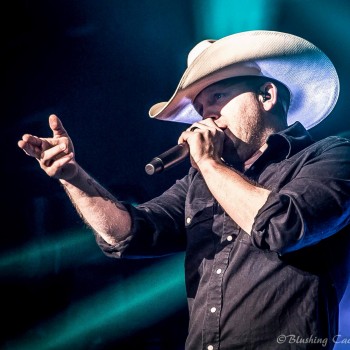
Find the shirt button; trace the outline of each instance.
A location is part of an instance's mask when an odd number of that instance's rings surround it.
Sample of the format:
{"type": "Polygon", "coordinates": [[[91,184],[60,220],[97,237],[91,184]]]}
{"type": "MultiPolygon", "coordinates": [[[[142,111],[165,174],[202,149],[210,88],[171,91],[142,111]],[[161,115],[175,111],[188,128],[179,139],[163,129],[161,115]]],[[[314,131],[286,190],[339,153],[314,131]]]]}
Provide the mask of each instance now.
{"type": "Polygon", "coordinates": [[[206,348],[209,350],[213,350],[215,348],[211,345],[210,345],[206,348]]]}
{"type": "Polygon", "coordinates": [[[215,313],[216,312],[216,308],[214,307],[213,307],[210,309],[211,313],[215,313]]]}
{"type": "Polygon", "coordinates": [[[219,274],[223,271],[221,269],[217,269],[216,273],[219,274]]]}
{"type": "Polygon", "coordinates": [[[232,239],[233,239],[231,235],[230,234],[227,238],[227,241],[232,241],[232,239]]]}
{"type": "Polygon", "coordinates": [[[186,218],[186,223],[189,224],[190,224],[191,220],[191,218],[189,217],[186,218]]]}

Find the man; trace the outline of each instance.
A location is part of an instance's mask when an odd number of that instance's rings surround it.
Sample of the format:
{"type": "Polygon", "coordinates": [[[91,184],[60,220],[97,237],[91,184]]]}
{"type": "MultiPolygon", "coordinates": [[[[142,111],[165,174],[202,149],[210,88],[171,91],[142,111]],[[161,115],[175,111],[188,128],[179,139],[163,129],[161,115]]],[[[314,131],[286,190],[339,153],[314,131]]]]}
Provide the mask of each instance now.
{"type": "Polygon", "coordinates": [[[160,119],[190,123],[189,128],[180,135],[179,143],[188,142],[192,166],[187,174],[162,195],[136,207],[118,201],[75,162],[73,144],[59,119],[53,114],[48,120],[54,136],[47,139],[25,134],[18,145],[29,155],[37,159],[42,169],[50,176],[60,181],[79,213],[95,232],[98,244],[106,255],[119,258],[131,256],[159,256],[186,249],[185,274],[190,318],[186,349],[331,349],[337,339],[338,306],[348,280],[349,266],[346,260],[350,237],[346,231],[350,218],[350,141],[339,137],[329,137],[315,143],[306,130],[317,124],[330,114],[338,98],[339,80],[333,65],[325,54],[306,40],[289,34],[270,31],[249,31],[228,36],[219,40],[202,41],[188,55],[188,67],[170,101],[157,104],[150,109],[150,116],[160,119]]]}

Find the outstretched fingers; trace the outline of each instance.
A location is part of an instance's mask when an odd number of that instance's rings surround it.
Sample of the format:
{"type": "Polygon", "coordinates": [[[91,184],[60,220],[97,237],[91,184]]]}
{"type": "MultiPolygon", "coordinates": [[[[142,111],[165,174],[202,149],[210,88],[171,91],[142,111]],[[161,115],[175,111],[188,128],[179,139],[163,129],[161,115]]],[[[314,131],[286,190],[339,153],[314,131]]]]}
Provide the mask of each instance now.
{"type": "Polygon", "coordinates": [[[41,156],[42,150],[42,145],[43,141],[39,138],[35,136],[29,134],[25,134],[22,136],[22,140],[18,141],[18,146],[28,155],[32,157],[38,158],[41,156]]]}

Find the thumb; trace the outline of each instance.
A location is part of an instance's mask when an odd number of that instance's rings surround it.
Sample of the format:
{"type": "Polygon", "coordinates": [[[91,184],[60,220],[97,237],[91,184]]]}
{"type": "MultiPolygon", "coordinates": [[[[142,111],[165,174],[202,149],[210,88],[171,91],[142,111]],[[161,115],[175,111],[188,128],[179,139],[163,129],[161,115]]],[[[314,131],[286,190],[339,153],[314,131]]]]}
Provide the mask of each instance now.
{"type": "Polygon", "coordinates": [[[53,114],[49,116],[49,125],[51,129],[53,132],[53,137],[55,138],[64,136],[68,136],[66,131],[63,126],[62,122],[60,120],[56,115],[53,114]]]}

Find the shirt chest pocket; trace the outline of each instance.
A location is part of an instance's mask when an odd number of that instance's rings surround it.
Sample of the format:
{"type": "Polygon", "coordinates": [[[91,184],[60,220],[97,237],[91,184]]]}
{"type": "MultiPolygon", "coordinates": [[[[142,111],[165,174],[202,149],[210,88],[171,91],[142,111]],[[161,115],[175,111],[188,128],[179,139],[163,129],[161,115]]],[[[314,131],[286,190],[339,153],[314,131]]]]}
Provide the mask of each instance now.
{"type": "Polygon", "coordinates": [[[198,252],[198,248],[206,250],[208,249],[211,251],[218,240],[218,238],[213,231],[213,220],[214,216],[215,208],[214,200],[206,201],[197,199],[186,206],[185,215],[185,224],[187,235],[188,248],[192,247],[198,252]]]}
{"type": "Polygon", "coordinates": [[[196,199],[190,203],[187,203],[185,209],[185,228],[190,229],[199,224],[209,220],[213,221],[214,211],[214,200],[206,200],[196,199]]]}

